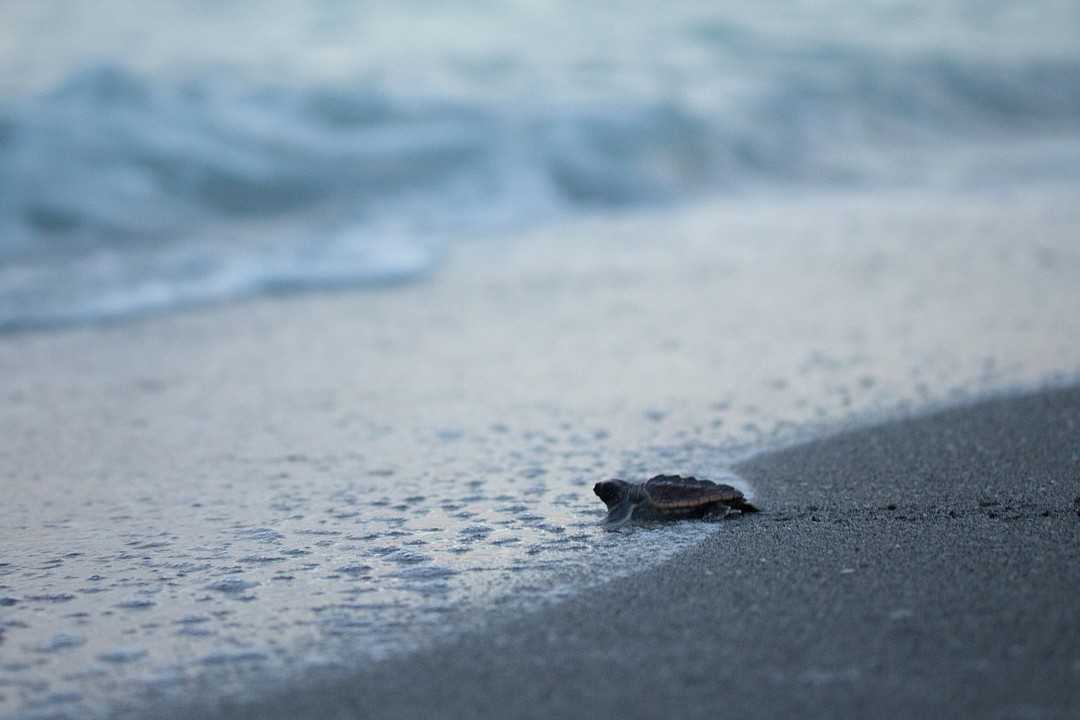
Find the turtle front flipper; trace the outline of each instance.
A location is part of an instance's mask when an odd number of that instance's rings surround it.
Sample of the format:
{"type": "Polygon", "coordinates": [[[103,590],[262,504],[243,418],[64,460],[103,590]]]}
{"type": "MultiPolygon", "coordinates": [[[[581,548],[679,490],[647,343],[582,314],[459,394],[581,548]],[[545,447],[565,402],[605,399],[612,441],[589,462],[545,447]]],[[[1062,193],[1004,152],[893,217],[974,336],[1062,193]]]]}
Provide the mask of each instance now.
{"type": "Polygon", "coordinates": [[[610,507],[608,514],[601,524],[606,530],[616,530],[628,524],[632,516],[637,503],[632,502],[627,498],[610,507]]]}

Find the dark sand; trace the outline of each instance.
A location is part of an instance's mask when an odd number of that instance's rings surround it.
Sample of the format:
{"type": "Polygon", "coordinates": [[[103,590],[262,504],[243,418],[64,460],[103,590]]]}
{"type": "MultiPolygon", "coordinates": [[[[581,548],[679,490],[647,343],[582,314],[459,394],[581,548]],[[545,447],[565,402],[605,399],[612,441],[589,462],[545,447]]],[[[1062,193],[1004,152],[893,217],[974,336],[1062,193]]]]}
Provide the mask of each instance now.
{"type": "Polygon", "coordinates": [[[1080,387],[996,400],[849,433],[754,459],[737,469],[756,486],[762,514],[721,523],[713,539],[659,567],[615,581],[526,616],[500,621],[430,649],[373,665],[351,677],[308,681],[303,687],[277,688],[256,704],[218,706],[210,714],[241,718],[342,717],[482,718],[487,717],[865,717],[1080,718],[1080,387]]]}

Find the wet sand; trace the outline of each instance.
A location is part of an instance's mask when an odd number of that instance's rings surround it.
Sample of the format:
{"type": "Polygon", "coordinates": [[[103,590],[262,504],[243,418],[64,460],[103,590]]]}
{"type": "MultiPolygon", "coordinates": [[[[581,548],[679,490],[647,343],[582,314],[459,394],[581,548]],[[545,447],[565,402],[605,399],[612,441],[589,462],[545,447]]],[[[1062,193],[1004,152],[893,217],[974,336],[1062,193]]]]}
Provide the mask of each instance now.
{"type": "Polygon", "coordinates": [[[364,670],[351,677],[272,692],[261,703],[215,708],[224,717],[480,718],[485,717],[863,717],[1074,718],[1080,715],[1080,608],[1080,387],[1001,399],[857,431],[753,459],[737,469],[760,488],[761,515],[722,523],[708,541],[660,566],[595,588],[563,603],[364,670]]]}

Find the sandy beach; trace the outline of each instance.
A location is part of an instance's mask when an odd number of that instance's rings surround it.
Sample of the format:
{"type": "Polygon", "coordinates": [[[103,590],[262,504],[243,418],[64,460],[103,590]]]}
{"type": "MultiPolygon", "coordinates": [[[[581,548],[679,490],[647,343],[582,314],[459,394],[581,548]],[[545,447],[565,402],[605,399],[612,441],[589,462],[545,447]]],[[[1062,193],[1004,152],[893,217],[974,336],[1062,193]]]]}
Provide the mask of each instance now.
{"type": "Polygon", "coordinates": [[[593,217],[517,235],[460,241],[430,281],[364,291],[282,296],[129,322],[0,336],[0,534],[0,717],[184,716],[190,706],[217,717],[574,716],[712,716],[727,707],[738,715],[1068,717],[1077,703],[1076,390],[967,405],[977,399],[1070,384],[1080,366],[1080,321],[1074,277],[1080,216],[1072,193],[1047,191],[957,198],[837,196],[710,203],[662,212],[593,217]],[[590,490],[598,478],[676,472],[715,477],[733,465],[764,514],[720,524],[685,523],[623,535],[599,529],[603,507],[590,490]],[[858,426],[916,417],[864,432],[858,426]],[[845,429],[856,433],[800,446],[845,429]],[[926,411],[966,406],[921,420],[926,411]]]}
{"type": "Polygon", "coordinates": [[[1074,718],[1080,711],[1080,618],[1076,604],[1080,575],[1080,469],[1076,431],[1080,424],[1080,387],[995,400],[840,435],[748,461],[737,470],[758,483],[765,514],[722,524],[707,542],[660,565],[590,590],[559,605],[367,669],[347,678],[279,690],[256,704],[201,707],[196,715],[155,712],[160,717],[291,718],[384,718],[587,717],[1074,718]]]}

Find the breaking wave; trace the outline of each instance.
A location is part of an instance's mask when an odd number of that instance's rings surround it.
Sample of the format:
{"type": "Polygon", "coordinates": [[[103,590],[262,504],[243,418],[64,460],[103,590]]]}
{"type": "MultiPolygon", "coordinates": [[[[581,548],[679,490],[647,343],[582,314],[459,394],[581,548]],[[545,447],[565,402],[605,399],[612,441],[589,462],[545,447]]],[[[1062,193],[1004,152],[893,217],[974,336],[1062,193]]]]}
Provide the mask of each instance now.
{"type": "MultiPolygon", "coordinates": [[[[707,103],[660,99],[571,105],[539,99],[532,105],[401,96],[376,87],[255,86],[215,74],[173,83],[141,77],[113,64],[87,67],[47,94],[0,101],[0,329],[103,319],[295,288],[398,282],[424,276],[442,249],[456,235],[522,226],[589,209],[618,208],[769,187],[870,186],[919,182],[947,170],[965,181],[963,162],[941,158],[943,148],[973,147],[981,161],[966,171],[985,181],[986,153],[1025,139],[1053,139],[1051,150],[997,170],[1002,176],[1050,172],[1080,175],[1080,62],[1065,60],[965,63],[950,56],[897,57],[832,47],[818,47],[774,55],[725,96],[707,103]]],[[[721,29],[701,29],[702,43],[734,43],[721,29]]]]}

